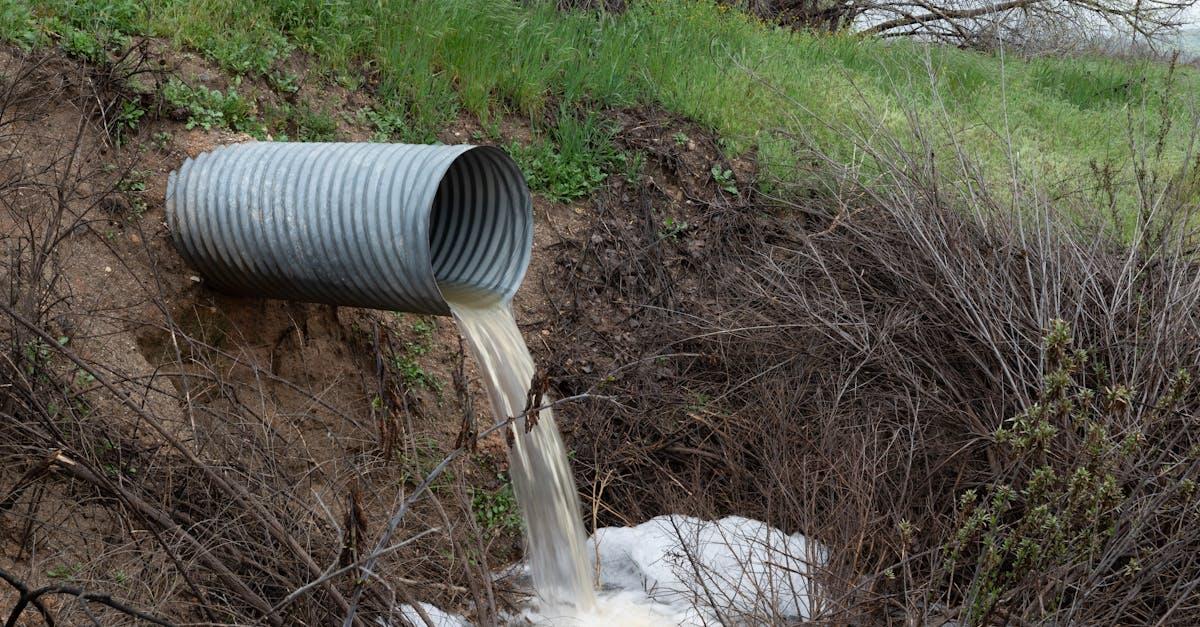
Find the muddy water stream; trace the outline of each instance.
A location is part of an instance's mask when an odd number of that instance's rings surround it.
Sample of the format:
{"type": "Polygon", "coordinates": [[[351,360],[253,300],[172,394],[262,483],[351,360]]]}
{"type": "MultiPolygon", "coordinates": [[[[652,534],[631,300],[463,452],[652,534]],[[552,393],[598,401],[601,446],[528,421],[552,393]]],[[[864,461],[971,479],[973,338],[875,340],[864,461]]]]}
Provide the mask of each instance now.
{"type": "MultiPolygon", "coordinates": [[[[526,417],[519,418],[513,427],[509,452],[511,477],[515,494],[525,517],[527,553],[533,583],[542,602],[584,614],[595,609],[596,600],[585,551],[586,537],[580,518],[580,503],[564,447],[551,408],[540,410],[534,427],[526,432],[526,417]]],[[[494,411],[498,417],[514,416],[526,409],[528,391],[535,372],[534,362],[516,324],[508,302],[478,303],[459,295],[447,295],[454,317],[477,362],[494,411]]]]}

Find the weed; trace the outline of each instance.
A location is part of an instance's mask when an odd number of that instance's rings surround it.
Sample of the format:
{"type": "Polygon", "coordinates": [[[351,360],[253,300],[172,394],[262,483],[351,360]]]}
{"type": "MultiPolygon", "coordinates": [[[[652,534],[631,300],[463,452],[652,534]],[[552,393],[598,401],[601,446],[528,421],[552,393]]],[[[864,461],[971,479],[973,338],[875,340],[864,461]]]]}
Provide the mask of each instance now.
{"type": "Polygon", "coordinates": [[[30,8],[18,2],[1,2],[0,7],[0,41],[6,41],[15,44],[24,50],[28,51],[38,44],[41,38],[34,16],[30,8]]]}
{"type": "Polygon", "coordinates": [[[691,226],[686,221],[678,220],[671,216],[667,216],[662,223],[662,227],[658,232],[659,239],[675,240],[691,226]]]}
{"type": "Polygon", "coordinates": [[[522,526],[522,520],[511,482],[505,475],[497,475],[501,482],[500,487],[494,490],[473,489],[471,505],[476,519],[480,526],[495,533],[517,534],[521,532],[522,526]]]}
{"type": "Polygon", "coordinates": [[[301,141],[315,142],[333,141],[337,136],[337,124],[327,112],[310,109],[305,107],[292,109],[291,122],[294,126],[297,139],[301,141]]]}
{"type": "Polygon", "coordinates": [[[632,151],[628,152],[620,152],[615,156],[614,165],[620,172],[625,181],[632,185],[635,185],[640,182],[645,166],[646,160],[646,156],[644,152],[640,151],[632,151]]]}
{"type": "Polygon", "coordinates": [[[294,94],[298,92],[300,87],[300,79],[295,73],[284,71],[276,71],[269,74],[267,79],[272,88],[278,92],[285,94],[294,94]]]}
{"type": "Polygon", "coordinates": [[[253,106],[239,95],[233,86],[226,93],[200,85],[193,87],[176,78],[171,78],[163,88],[162,96],[166,103],[173,107],[185,110],[188,116],[186,127],[190,129],[199,127],[208,130],[215,128],[223,128],[255,134],[265,132],[262,124],[256,121],[253,115],[253,106]]]}
{"type": "Polygon", "coordinates": [[[732,171],[728,169],[724,169],[718,164],[714,164],[710,171],[713,179],[722,190],[736,197],[739,193],[732,171]]]}
{"type": "Polygon", "coordinates": [[[420,387],[440,395],[443,388],[443,382],[437,376],[427,371],[421,364],[419,359],[429,353],[432,334],[434,327],[432,323],[422,318],[418,318],[412,322],[411,328],[418,336],[418,341],[412,342],[405,342],[403,351],[393,354],[391,361],[394,368],[408,387],[420,387]]]}
{"type": "MultiPolygon", "coordinates": [[[[1016,464],[1032,466],[1025,480],[1015,486],[996,482],[983,490],[969,489],[960,497],[961,520],[944,566],[950,573],[962,567],[973,571],[967,617],[972,624],[983,620],[1002,596],[1015,587],[1064,563],[1089,563],[1118,529],[1117,515],[1124,496],[1116,472],[1141,450],[1136,437],[1125,442],[1108,428],[1127,409],[1131,395],[1123,385],[1101,390],[1084,383],[1095,376],[1089,369],[1092,351],[1076,348],[1069,324],[1055,319],[1045,337],[1042,351],[1049,359],[1040,397],[1024,412],[1012,418],[996,431],[995,441],[1008,447],[1006,457],[1016,464]],[[1084,433],[1084,445],[1078,455],[1061,462],[1047,455],[1051,450],[1069,446],[1074,434],[1060,438],[1061,426],[1084,433]]],[[[1049,598],[1050,610],[1057,600],[1049,598]]]]}
{"type": "Polygon", "coordinates": [[[549,143],[540,142],[526,146],[515,143],[509,145],[508,150],[521,168],[531,189],[559,202],[569,202],[587,195],[605,180],[606,175],[598,164],[573,162],[555,150],[549,143]]]}
{"type": "Polygon", "coordinates": [[[126,100],[112,122],[110,129],[114,141],[118,146],[122,145],[129,135],[135,132],[146,113],[138,100],[126,100]]]}
{"type": "Polygon", "coordinates": [[[84,370],[77,370],[75,377],[75,386],[82,387],[88,386],[95,382],[95,376],[84,370]]]}
{"type": "Polygon", "coordinates": [[[135,221],[141,218],[147,208],[147,202],[144,196],[147,187],[146,182],[147,172],[135,169],[129,171],[115,186],[116,191],[122,193],[129,205],[130,211],[128,218],[135,221]]]}
{"type": "Polygon", "coordinates": [[[172,142],[173,138],[171,132],[162,131],[154,133],[152,140],[155,146],[160,149],[164,149],[172,142]]]}
{"type": "Polygon", "coordinates": [[[234,29],[226,33],[215,33],[204,41],[200,48],[204,54],[215,61],[224,69],[234,74],[267,77],[272,74],[271,69],[278,59],[285,57],[291,53],[293,46],[278,32],[262,26],[249,31],[234,29]]]}
{"type": "Polygon", "coordinates": [[[412,321],[411,328],[414,333],[426,340],[430,339],[436,327],[433,321],[426,318],[422,317],[412,321]]]}
{"type": "Polygon", "coordinates": [[[103,62],[106,57],[105,46],[93,33],[67,26],[60,26],[60,46],[64,52],[71,56],[97,64],[103,62]]]}
{"type": "Polygon", "coordinates": [[[146,191],[146,178],[148,174],[146,171],[134,169],[128,172],[116,185],[117,191],[140,193],[146,191]]]}
{"type": "Polygon", "coordinates": [[[438,377],[426,371],[415,357],[410,354],[393,356],[393,364],[407,385],[411,387],[420,387],[438,393],[442,392],[443,384],[438,377]]]}
{"type": "Polygon", "coordinates": [[[684,146],[691,140],[685,133],[681,132],[675,132],[672,136],[674,143],[678,146],[684,146]]]}
{"type": "Polygon", "coordinates": [[[408,133],[408,126],[405,114],[399,110],[389,109],[363,108],[357,114],[359,123],[370,127],[373,132],[371,140],[377,142],[385,142],[404,138],[408,133]]]}
{"type": "Polygon", "coordinates": [[[79,565],[73,565],[59,564],[46,571],[46,576],[53,579],[72,579],[79,570],[79,565]]]}

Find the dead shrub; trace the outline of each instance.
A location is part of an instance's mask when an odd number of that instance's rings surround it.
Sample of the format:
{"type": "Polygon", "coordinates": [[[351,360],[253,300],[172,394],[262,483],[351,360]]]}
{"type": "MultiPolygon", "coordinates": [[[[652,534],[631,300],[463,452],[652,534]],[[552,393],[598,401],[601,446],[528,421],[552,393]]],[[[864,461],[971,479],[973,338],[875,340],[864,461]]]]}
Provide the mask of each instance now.
{"type": "Polygon", "coordinates": [[[602,236],[621,221],[602,221],[569,281],[593,293],[620,286],[636,303],[622,329],[606,333],[623,351],[616,367],[590,378],[568,364],[563,379],[574,388],[593,386],[625,403],[568,410],[580,484],[599,486],[589,497],[597,525],[630,522],[671,511],[710,517],[736,512],[817,538],[831,548],[832,559],[822,573],[818,622],[1137,623],[1195,624],[1200,540],[1192,531],[1200,511],[1194,488],[1200,477],[1200,437],[1193,427],[1200,405],[1195,379],[1200,361],[1200,265],[1195,258],[1195,193],[1188,190],[1191,156],[1168,176],[1152,149],[1137,156],[1135,193],[1122,202],[1122,229],[1104,223],[1111,206],[1099,192],[1050,201],[1033,181],[1014,179],[1011,192],[995,193],[962,150],[957,163],[931,162],[933,151],[916,124],[914,141],[888,143],[865,131],[859,135],[869,166],[855,169],[815,155],[823,187],[794,195],[811,199],[781,207],[708,207],[703,216],[707,264],[696,282],[667,262],[668,280],[644,269],[663,243],[602,236]],[[643,300],[648,294],[689,292],[688,298],[667,303],[643,300]]]}

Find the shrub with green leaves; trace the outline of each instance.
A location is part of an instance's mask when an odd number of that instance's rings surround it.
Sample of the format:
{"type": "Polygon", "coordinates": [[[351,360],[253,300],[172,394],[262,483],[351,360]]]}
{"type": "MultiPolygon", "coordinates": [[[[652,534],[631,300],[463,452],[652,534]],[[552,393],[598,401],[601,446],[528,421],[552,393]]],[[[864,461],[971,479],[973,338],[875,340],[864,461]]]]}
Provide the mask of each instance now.
{"type": "MultiPolygon", "coordinates": [[[[1101,569],[1105,545],[1113,541],[1121,528],[1121,515],[1126,496],[1123,471],[1135,464],[1147,441],[1138,425],[1122,426],[1134,394],[1126,385],[1109,380],[1102,364],[1093,361],[1096,350],[1077,347],[1067,322],[1055,320],[1043,342],[1047,373],[1042,382],[1040,397],[1027,410],[1009,420],[995,432],[997,456],[1007,468],[1001,480],[984,487],[968,489],[960,496],[959,524],[943,564],[948,574],[969,581],[965,594],[967,623],[983,624],[1001,600],[1038,581],[1047,594],[1042,606],[1052,612],[1069,599],[1070,588],[1047,576],[1065,569],[1101,569]]],[[[1166,394],[1152,412],[1174,412],[1179,401],[1192,387],[1192,375],[1186,369],[1175,374],[1166,394]]],[[[1136,554],[1123,567],[1136,567],[1136,554]]]]}

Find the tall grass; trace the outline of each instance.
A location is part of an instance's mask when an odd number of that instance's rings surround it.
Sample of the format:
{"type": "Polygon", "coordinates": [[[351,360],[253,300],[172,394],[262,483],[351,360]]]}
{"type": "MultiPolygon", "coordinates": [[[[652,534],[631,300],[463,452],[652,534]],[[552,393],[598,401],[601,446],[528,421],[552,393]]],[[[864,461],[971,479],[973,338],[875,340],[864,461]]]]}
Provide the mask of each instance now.
{"type": "MultiPolygon", "coordinates": [[[[972,145],[985,169],[1006,174],[1009,146],[1049,178],[1070,182],[1092,162],[1108,162],[1124,151],[1128,133],[1153,134],[1147,105],[1164,95],[1167,67],[1157,63],[1089,58],[1017,60],[919,43],[791,31],[707,1],[673,0],[633,3],[623,14],[559,11],[549,2],[518,3],[507,0],[457,0],[385,3],[363,0],[320,2],[313,0],[150,0],[147,4],[110,0],[82,5],[55,1],[32,7],[41,16],[70,15],[78,27],[116,15],[137,23],[137,30],[169,38],[209,55],[229,71],[265,71],[298,46],[322,72],[353,89],[369,84],[389,106],[406,110],[414,127],[427,131],[452,119],[460,107],[486,120],[498,113],[517,113],[538,120],[561,103],[599,108],[653,103],[696,120],[718,133],[732,155],[754,149],[765,170],[789,179],[798,154],[797,134],[814,137],[822,150],[851,160],[854,148],[834,127],[868,110],[893,131],[904,127],[906,110],[936,112],[944,121],[943,134],[972,145]]],[[[1178,74],[1179,87],[1167,96],[1173,108],[1195,106],[1188,94],[1200,93],[1200,75],[1189,69],[1178,74]]],[[[1172,133],[1167,144],[1177,146],[1183,139],[1172,133]]]]}

